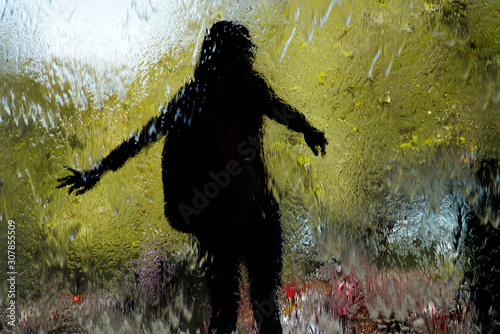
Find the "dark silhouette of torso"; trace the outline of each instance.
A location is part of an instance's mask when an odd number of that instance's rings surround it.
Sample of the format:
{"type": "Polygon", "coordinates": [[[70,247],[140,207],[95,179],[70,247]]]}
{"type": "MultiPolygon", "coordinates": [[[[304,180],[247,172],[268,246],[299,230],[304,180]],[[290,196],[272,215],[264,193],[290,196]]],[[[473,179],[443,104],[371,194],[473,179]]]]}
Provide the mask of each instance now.
{"type": "Polygon", "coordinates": [[[269,100],[267,89],[261,77],[253,73],[249,73],[237,81],[227,85],[225,80],[232,80],[220,77],[215,80],[197,81],[186,87],[186,91],[196,90],[203,91],[203,95],[196,94],[196,100],[190,101],[192,114],[184,121],[187,126],[180,127],[178,131],[167,136],[163,157],[163,181],[170,186],[165,188],[166,209],[167,217],[179,221],[178,230],[191,231],[204,228],[201,224],[207,219],[219,219],[219,224],[240,219],[246,210],[265,196],[267,180],[262,154],[262,127],[264,116],[264,109],[269,100]],[[204,206],[200,197],[208,198],[208,204],[204,206]],[[185,204],[184,211],[179,213],[179,204],[185,204]],[[203,104],[203,111],[197,112],[196,107],[203,104]],[[179,165],[179,159],[183,160],[183,166],[192,166],[183,168],[179,165]],[[257,90],[262,90],[261,94],[250,95],[257,90]]]}

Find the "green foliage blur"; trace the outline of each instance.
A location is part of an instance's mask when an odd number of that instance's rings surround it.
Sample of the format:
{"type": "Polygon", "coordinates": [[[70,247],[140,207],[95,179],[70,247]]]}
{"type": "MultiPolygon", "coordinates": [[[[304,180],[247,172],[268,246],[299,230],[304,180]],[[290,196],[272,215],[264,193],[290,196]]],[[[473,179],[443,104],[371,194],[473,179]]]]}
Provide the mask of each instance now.
{"type": "MultiPolygon", "coordinates": [[[[407,191],[411,196],[412,188],[402,190],[397,166],[435,166],[449,170],[444,179],[455,178],[470,160],[483,155],[498,156],[500,139],[500,4],[492,1],[389,1],[361,0],[332,4],[316,0],[305,6],[299,1],[256,5],[243,23],[247,24],[258,49],[255,65],[279,95],[306,115],[313,125],[326,132],[329,142],[326,157],[314,157],[301,136],[269,121],[265,126],[265,159],[271,175],[273,191],[282,204],[285,239],[285,278],[296,272],[308,273],[319,252],[344,245],[316,244],[339,232],[359,241],[387,222],[375,219],[390,192],[407,191]]],[[[0,245],[4,243],[7,220],[12,219],[17,223],[19,281],[23,298],[39,298],[46,290],[68,285],[74,292],[113,281],[119,285],[141,252],[145,241],[160,229],[174,251],[186,242],[187,237],[172,230],[164,217],[160,166],[161,142],[150,146],[116,173],[107,174],[96,188],[82,196],[74,197],[56,189],[56,179],[65,175],[64,165],[84,170],[103,157],[131,133],[147,122],[192,76],[194,69],[193,54],[197,54],[200,43],[194,36],[185,47],[173,48],[153,61],[137,67],[132,81],[122,80],[125,90],[113,89],[94,67],[68,59],[50,58],[39,64],[25,63],[17,73],[0,72],[0,245]]],[[[205,20],[230,19],[232,14],[221,5],[220,11],[206,14],[205,20]]],[[[108,75],[119,77],[130,69],[110,68],[108,75]]],[[[202,21],[192,23],[201,29],[202,21]]],[[[415,254],[426,258],[430,254],[415,254]]]]}

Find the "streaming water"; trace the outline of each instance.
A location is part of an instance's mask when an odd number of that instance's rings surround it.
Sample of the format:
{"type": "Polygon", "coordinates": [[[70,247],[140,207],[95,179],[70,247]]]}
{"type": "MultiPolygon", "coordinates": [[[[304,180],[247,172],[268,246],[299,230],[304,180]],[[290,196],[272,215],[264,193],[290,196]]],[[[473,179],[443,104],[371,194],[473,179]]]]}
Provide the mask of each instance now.
{"type": "MultiPolygon", "coordinates": [[[[15,257],[18,304],[28,304],[65,291],[75,293],[111,287],[116,291],[129,291],[137,260],[151,244],[160,243],[172,260],[194,266],[189,237],[173,230],[164,218],[160,160],[162,143],[155,143],[125,164],[119,171],[106,174],[96,188],[77,198],[57,189],[57,179],[66,175],[63,165],[85,170],[104,157],[133,132],[141,128],[192,77],[205,31],[218,20],[233,20],[246,25],[257,48],[255,68],[262,73],[279,96],[301,111],[313,125],[325,132],[329,142],[325,156],[314,156],[301,136],[270,120],[265,123],[264,150],[273,192],[280,203],[284,233],[284,279],[312,274],[333,256],[339,259],[354,249],[372,262],[385,268],[425,269],[432,272],[463,273],[459,249],[461,208],[481,205],[482,223],[498,228],[500,218],[494,201],[481,202],[482,194],[500,192],[498,167],[489,187],[480,185],[474,174],[483,158],[499,158],[500,140],[500,5],[494,1],[350,0],[326,1],[141,1],[0,1],[0,268],[6,268],[9,221],[15,222],[15,257]]],[[[0,304],[8,301],[7,271],[0,269],[0,304]]]]}

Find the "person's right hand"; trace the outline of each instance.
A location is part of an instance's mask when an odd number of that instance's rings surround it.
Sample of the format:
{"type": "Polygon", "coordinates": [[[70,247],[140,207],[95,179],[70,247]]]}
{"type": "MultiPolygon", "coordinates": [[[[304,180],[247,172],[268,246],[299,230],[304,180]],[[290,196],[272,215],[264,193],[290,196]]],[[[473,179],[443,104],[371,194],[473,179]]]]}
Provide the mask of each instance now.
{"type": "Polygon", "coordinates": [[[84,193],[93,187],[98,182],[100,177],[98,173],[94,171],[86,172],[81,172],[66,166],[64,168],[73,174],[62,178],[58,179],[59,184],[56,188],[70,187],[68,193],[71,194],[74,190],[76,195],[80,195],[84,193]]]}

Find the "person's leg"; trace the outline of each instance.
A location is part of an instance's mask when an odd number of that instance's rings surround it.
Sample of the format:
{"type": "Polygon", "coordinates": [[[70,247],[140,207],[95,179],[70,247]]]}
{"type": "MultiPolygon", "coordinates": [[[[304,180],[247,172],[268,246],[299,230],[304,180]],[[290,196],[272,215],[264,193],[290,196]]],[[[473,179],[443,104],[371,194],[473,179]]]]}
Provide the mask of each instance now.
{"type": "Polygon", "coordinates": [[[230,333],[236,329],[238,304],[239,298],[238,294],[239,260],[239,253],[231,246],[231,242],[224,242],[223,238],[213,236],[213,238],[206,238],[209,236],[205,235],[198,239],[203,253],[208,252],[208,257],[206,267],[206,279],[210,297],[211,315],[209,329],[209,333],[214,333],[221,334],[230,333]]]}
{"type": "Polygon", "coordinates": [[[265,334],[269,333],[276,334],[282,333],[278,298],[278,294],[281,284],[282,256],[282,233],[279,214],[277,204],[271,201],[265,212],[259,212],[248,216],[254,220],[248,222],[252,231],[248,233],[251,235],[252,242],[245,244],[244,257],[248,270],[250,282],[250,296],[254,312],[254,316],[260,333],[265,334]]]}

